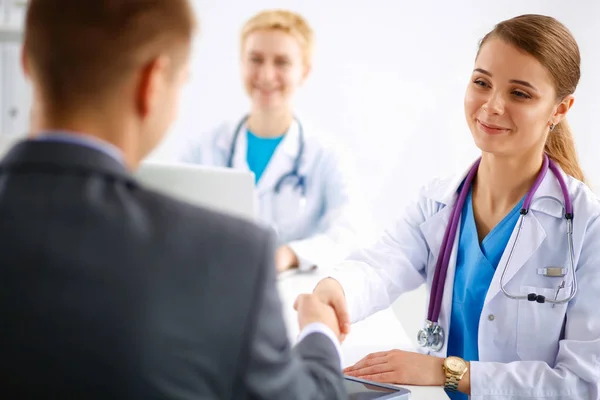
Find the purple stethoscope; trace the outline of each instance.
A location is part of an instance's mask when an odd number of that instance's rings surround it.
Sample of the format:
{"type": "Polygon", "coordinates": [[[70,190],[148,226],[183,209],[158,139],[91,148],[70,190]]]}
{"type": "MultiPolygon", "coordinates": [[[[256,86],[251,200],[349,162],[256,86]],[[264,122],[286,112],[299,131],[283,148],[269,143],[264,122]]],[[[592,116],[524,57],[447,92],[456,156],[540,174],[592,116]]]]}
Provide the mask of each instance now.
{"type": "MultiPolygon", "coordinates": [[[[545,153],[542,168],[526,197],[520,213],[516,236],[509,254],[500,279],[500,288],[506,297],[516,300],[526,300],[539,303],[563,304],[573,299],[577,291],[577,282],[574,267],[574,251],[572,235],[573,231],[573,209],[565,181],[555,163],[545,153]],[[572,276],[572,282],[571,293],[566,299],[558,300],[559,291],[566,286],[564,278],[566,271],[561,268],[545,268],[544,271],[551,270],[559,270],[563,272],[543,272],[547,276],[561,276],[563,279],[557,288],[554,300],[535,293],[531,293],[524,295],[515,295],[506,291],[503,280],[521,231],[524,218],[528,213],[534,195],[547,173],[549,168],[556,177],[560,186],[564,200],[565,217],[567,225],[567,237],[570,254],[570,269],[572,276]]],[[[452,248],[451,239],[455,238],[462,209],[481,160],[479,158],[470,170],[460,191],[450,217],[450,222],[447,227],[443,238],[432,283],[427,317],[424,328],[420,329],[417,337],[419,346],[430,349],[437,352],[441,350],[445,341],[444,329],[438,324],[438,320],[441,308],[445,281],[452,248]]]]}

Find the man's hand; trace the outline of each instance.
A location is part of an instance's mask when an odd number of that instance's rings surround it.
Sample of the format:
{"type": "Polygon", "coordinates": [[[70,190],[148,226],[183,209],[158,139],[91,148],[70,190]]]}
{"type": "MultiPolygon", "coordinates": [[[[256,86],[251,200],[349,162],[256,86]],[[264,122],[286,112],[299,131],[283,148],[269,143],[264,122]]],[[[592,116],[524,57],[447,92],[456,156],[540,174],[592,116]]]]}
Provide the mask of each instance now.
{"type": "Polygon", "coordinates": [[[339,325],[339,329],[344,338],[350,331],[350,317],[347,308],[345,296],[342,286],[337,280],[330,278],[325,278],[318,283],[313,292],[314,295],[325,304],[328,305],[334,309],[339,325]]]}
{"type": "Polygon", "coordinates": [[[313,294],[302,294],[295,300],[294,308],[298,314],[298,321],[300,329],[301,330],[308,325],[315,322],[322,323],[329,327],[340,341],[340,344],[343,340],[345,335],[340,335],[339,324],[335,312],[332,307],[325,304],[316,296],[313,294]]]}

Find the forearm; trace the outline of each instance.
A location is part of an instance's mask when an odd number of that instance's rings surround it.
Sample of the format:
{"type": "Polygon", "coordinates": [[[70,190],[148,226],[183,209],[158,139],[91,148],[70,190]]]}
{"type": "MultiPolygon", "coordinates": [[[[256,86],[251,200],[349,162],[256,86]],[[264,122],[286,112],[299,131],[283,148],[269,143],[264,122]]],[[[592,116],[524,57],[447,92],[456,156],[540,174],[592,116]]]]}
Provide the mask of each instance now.
{"type": "Polygon", "coordinates": [[[467,362],[468,367],[466,372],[465,374],[459,382],[458,388],[458,392],[459,391],[468,395],[472,394],[471,393],[471,363],[467,362]]]}
{"type": "MultiPolygon", "coordinates": [[[[444,360],[443,358],[437,358],[436,362],[433,363],[432,370],[428,372],[430,373],[433,380],[432,386],[444,386],[446,381],[446,376],[442,367],[444,360]]],[[[468,367],[466,372],[459,382],[458,387],[458,391],[470,395],[471,390],[470,369],[470,363],[467,363],[468,367]]]]}
{"type": "Polygon", "coordinates": [[[354,323],[364,319],[378,311],[382,310],[390,306],[392,300],[387,291],[387,282],[385,277],[380,275],[376,269],[364,262],[356,261],[346,261],[341,264],[330,272],[328,276],[338,282],[344,293],[351,322],[354,323]]]}

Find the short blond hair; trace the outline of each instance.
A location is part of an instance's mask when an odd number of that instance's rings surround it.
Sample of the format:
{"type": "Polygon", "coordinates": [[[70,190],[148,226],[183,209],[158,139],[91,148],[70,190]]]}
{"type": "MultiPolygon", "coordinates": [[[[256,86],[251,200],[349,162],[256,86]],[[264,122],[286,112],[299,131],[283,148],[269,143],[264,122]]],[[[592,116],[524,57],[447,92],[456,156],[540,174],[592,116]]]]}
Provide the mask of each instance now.
{"type": "Polygon", "coordinates": [[[281,9],[271,9],[262,11],[250,18],[244,25],[241,32],[241,39],[242,47],[248,35],[258,30],[279,30],[291,35],[297,39],[302,49],[305,63],[310,64],[312,60],[312,56],[314,45],[314,34],[312,29],[304,18],[300,15],[292,11],[281,9]]]}

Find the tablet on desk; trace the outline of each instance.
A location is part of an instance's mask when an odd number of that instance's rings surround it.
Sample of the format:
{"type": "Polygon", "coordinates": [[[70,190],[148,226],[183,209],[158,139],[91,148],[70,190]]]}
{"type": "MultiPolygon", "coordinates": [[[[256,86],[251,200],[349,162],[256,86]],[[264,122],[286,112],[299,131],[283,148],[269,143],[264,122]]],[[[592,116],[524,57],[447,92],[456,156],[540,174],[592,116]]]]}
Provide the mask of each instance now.
{"type": "Polygon", "coordinates": [[[406,400],[410,398],[410,391],[406,389],[385,384],[373,382],[349,376],[344,376],[345,386],[348,395],[348,399],[353,400],[406,400]]]}

